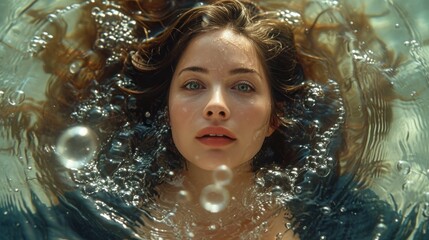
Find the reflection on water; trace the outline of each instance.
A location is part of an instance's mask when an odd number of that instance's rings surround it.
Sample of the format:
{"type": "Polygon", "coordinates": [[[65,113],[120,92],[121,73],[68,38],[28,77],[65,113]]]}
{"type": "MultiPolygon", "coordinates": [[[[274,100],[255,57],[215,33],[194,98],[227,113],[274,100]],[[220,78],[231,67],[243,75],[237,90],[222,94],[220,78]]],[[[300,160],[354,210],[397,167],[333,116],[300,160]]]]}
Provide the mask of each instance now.
{"type": "MultiPolygon", "coordinates": [[[[233,237],[242,234],[242,239],[252,239],[269,227],[268,219],[273,218],[276,204],[293,203],[293,195],[303,196],[317,188],[311,183],[295,184],[305,171],[297,167],[286,170],[267,169],[256,176],[257,186],[269,186],[270,194],[264,194],[253,188],[240,204],[226,188],[233,178],[229,169],[221,168],[215,172],[213,184],[206,187],[201,196],[192,196],[191,192],[180,187],[182,183],[179,172],[153,168],[148,161],[154,155],[164,160],[167,151],[160,143],[168,131],[159,122],[163,122],[163,113],[138,113],[138,99],[119,91],[121,87],[132,87],[132,81],[119,73],[119,66],[129,45],[158,35],[162,28],[161,20],[169,17],[174,8],[201,4],[195,1],[140,1],[141,10],[127,11],[126,4],[133,6],[134,2],[108,1],[10,1],[1,2],[2,12],[0,35],[0,195],[0,236],[10,239],[38,236],[80,238],[75,226],[69,226],[70,219],[90,219],[97,228],[91,230],[79,225],[81,231],[96,232],[106,227],[117,237],[127,234],[136,238],[198,238],[202,233],[209,239],[220,228],[228,229],[233,237]],[[239,212],[232,222],[218,222],[215,215],[203,221],[202,213],[189,213],[186,209],[196,201],[211,213],[227,212],[244,205],[251,213],[239,212]],[[158,183],[167,178],[166,186],[172,191],[160,195],[161,202],[152,200],[155,193],[144,191],[158,183]],[[253,230],[244,229],[236,219],[248,220],[253,230]],[[143,141],[135,140],[151,131],[154,137],[143,141]],[[142,123],[132,122],[133,117],[145,119],[142,123]]],[[[359,196],[367,196],[358,190],[370,189],[402,216],[396,222],[403,225],[395,236],[422,239],[428,227],[429,203],[428,123],[429,80],[428,59],[427,3],[423,1],[351,1],[298,1],[260,0],[260,5],[274,10],[286,22],[297,27],[297,41],[304,53],[326,58],[326,62],[307,63],[318,70],[311,77],[326,89],[315,83],[301,104],[303,109],[311,112],[326,92],[333,92],[329,96],[345,104],[325,110],[335,112],[337,122],[326,123],[324,119],[313,119],[308,125],[308,135],[318,140],[310,147],[305,170],[312,170],[319,179],[329,179],[336,162],[326,151],[333,144],[341,145],[338,160],[341,175],[353,177],[342,184],[359,196]],[[341,142],[331,142],[339,129],[343,138],[341,142]]],[[[321,215],[342,221],[343,214],[358,206],[325,202],[316,206],[321,215]]],[[[389,233],[388,216],[375,216],[373,239],[381,239],[389,233]]],[[[313,234],[316,239],[329,239],[330,236],[313,234]]],[[[287,228],[297,227],[287,222],[287,228]]],[[[350,238],[360,237],[351,233],[350,238]]]]}

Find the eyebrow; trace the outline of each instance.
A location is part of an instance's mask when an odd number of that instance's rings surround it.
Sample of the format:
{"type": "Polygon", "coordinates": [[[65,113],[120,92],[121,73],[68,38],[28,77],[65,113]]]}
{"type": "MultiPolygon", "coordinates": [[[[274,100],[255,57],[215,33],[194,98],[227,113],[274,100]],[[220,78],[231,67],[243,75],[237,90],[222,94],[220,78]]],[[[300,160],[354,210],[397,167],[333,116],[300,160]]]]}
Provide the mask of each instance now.
{"type": "MultiPolygon", "coordinates": [[[[234,68],[228,72],[232,75],[241,74],[252,73],[256,74],[260,76],[260,75],[255,69],[249,68],[242,67],[238,68],[234,68]]],[[[196,66],[191,66],[183,69],[179,72],[179,75],[183,73],[184,72],[188,71],[201,73],[205,73],[205,74],[209,73],[209,71],[208,69],[196,66]]]]}

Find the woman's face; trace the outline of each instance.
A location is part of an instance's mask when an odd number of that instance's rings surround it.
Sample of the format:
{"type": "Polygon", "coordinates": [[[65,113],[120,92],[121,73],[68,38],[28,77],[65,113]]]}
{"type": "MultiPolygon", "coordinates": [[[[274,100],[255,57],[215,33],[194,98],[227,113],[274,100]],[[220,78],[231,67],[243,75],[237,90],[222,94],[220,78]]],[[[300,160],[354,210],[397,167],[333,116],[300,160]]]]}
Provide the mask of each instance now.
{"type": "Polygon", "coordinates": [[[230,30],[226,29],[200,34],[191,41],[180,59],[174,73],[169,93],[169,115],[173,139],[177,148],[186,160],[200,168],[207,170],[213,170],[220,165],[224,164],[230,167],[234,168],[247,162],[260,150],[265,138],[275,130],[270,126],[271,104],[270,88],[266,74],[255,48],[247,38],[230,30]]]}

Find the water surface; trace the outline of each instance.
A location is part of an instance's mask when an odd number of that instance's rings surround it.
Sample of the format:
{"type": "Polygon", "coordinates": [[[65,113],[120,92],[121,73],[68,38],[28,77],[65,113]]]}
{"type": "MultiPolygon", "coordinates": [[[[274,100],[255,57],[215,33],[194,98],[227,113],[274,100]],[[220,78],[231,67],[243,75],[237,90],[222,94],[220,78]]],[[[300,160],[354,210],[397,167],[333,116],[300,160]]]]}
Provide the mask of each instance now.
{"type": "MultiPolygon", "coordinates": [[[[100,85],[86,83],[100,76],[98,66],[114,67],[121,55],[121,49],[139,40],[132,32],[137,23],[113,1],[8,1],[1,2],[0,35],[0,186],[0,217],[9,221],[0,227],[5,239],[22,238],[37,233],[36,237],[49,232],[48,239],[66,235],[72,239],[80,236],[70,228],[50,219],[52,214],[61,219],[76,217],[78,213],[55,209],[61,200],[70,209],[83,207],[99,213],[99,221],[119,231],[129,231],[144,238],[153,229],[159,230],[155,235],[171,237],[171,226],[166,227],[174,202],[167,201],[158,209],[143,209],[139,221],[129,208],[140,205],[142,193],[133,179],[128,178],[130,169],[118,169],[110,180],[94,172],[93,158],[106,142],[110,144],[105,156],[113,163],[105,166],[108,171],[116,161],[122,161],[129,146],[127,141],[131,134],[125,127],[119,131],[115,126],[126,126],[127,119],[121,113],[133,110],[135,99],[112,90],[110,82],[100,85]],[[77,73],[83,76],[65,96],[48,90],[63,79],[72,79],[77,73]],[[103,189],[118,192],[129,202],[110,204],[105,196],[99,196],[103,189]],[[51,113],[61,117],[61,122],[52,121],[42,126],[37,122],[40,117],[48,121],[51,113]],[[92,42],[80,41],[79,31],[88,33],[92,42]],[[81,95],[83,102],[67,101],[81,95]],[[58,102],[48,100],[53,96],[62,96],[58,102]],[[80,190],[70,195],[69,188],[80,190]],[[92,126],[83,130],[78,126],[92,126]],[[91,86],[87,90],[78,86],[91,86]]],[[[343,138],[338,161],[342,174],[352,176],[355,184],[349,188],[370,189],[402,215],[403,232],[400,236],[421,239],[428,225],[429,209],[429,163],[427,159],[429,152],[429,107],[428,28],[427,17],[429,4],[423,0],[405,1],[346,1],[267,1],[259,3],[278,12],[287,22],[300,26],[316,22],[318,26],[298,36],[305,38],[307,52],[328,58],[323,76],[336,81],[344,109],[344,114],[338,123],[343,138]]],[[[147,25],[148,36],[155,36],[162,29],[156,22],[147,25]]],[[[145,14],[149,20],[155,20],[163,14],[148,10],[145,14]]],[[[385,230],[381,221],[380,230],[374,234],[374,239],[382,238],[385,230]]],[[[198,238],[191,229],[187,231],[186,239],[198,238]]],[[[113,84],[128,84],[115,82],[120,76],[110,78],[113,84]]],[[[187,200],[184,192],[176,201],[187,200]]],[[[185,1],[177,1],[177,7],[185,1]]]]}

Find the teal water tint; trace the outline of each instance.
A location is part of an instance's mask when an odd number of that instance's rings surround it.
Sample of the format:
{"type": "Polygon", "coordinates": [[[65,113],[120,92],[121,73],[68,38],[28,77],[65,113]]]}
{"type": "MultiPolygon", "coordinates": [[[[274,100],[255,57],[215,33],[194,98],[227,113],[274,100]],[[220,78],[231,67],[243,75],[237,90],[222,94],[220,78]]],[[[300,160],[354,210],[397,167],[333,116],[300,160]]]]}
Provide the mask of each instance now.
{"type": "MultiPolygon", "coordinates": [[[[154,203],[145,187],[151,183],[142,181],[149,173],[161,178],[176,174],[159,169],[151,173],[145,170],[149,156],[164,152],[155,138],[141,144],[142,153],[132,154],[134,136],[152,131],[159,135],[166,135],[162,126],[152,129],[143,124],[134,128],[125,113],[135,114],[137,100],[117,90],[116,86],[128,86],[133,83],[123,76],[113,74],[102,84],[92,83],[88,89],[70,88],[70,95],[83,96],[83,102],[68,102],[70,96],[64,96],[64,102],[45,102],[52,93],[46,91],[58,77],[91,73],[90,65],[97,65],[100,58],[95,54],[108,49],[102,63],[112,67],[120,58],[123,47],[139,41],[134,32],[136,22],[113,1],[18,1],[6,0],[0,4],[0,239],[42,239],[102,237],[105,229],[109,229],[112,239],[127,235],[137,239],[155,238],[200,239],[198,231],[202,229],[207,239],[214,237],[215,230],[223,226],[218,223],[208,226],[178,225],[174,223],[175,217],[187,215],[176,203],[186,205],[191,197],[187,191],[180,191],[176,199],[162,199],[161,203],[154,203]],[[70,53],[52,63],[49,57],[42,57],[57,41],[82,52],[70,53]],[[88,24],[99,30],[88,47],[73,34],[88,24]],[[78,138],[61,143],[62,136],[79,127],[90,128],[91,135],[77,134],[78,138]],[[45,121],[52,124],[40,134],[39,118],[51,118],[50,113],[61,115],[62,123],[45,121]],[[93,159],[94,151],[102,149],[96,157],[102,164],[93,159]],[[69,146],[79,146],[80,151],[72,151],[69,146]],[[56,72],[48,66],[59,66],[56,72]]],[[[316,158],[323,155],[312,155],[316,177],[334,185],[315,187],[305,181],[286,190],[276,182],[297,180],[304,170],[294,168],[287,172],[271,171],[273,196],[284,196],[292,206],[307,203],[310,222],[302,222],[301,226],[308,226],[308,239],[426,239],[429,221],[429,130],[429,67],[429,24],[427,20],[429,2],[422,0],[407,1],[333,0],[302,1],[260,0],[260,4],[273,10],[288,23],[299,25],[306,21],[317,21],[326,25],[339,24],[340,27],[322,31],[308,29],[308,36],[325,49],[312,49],[314,53],[328,56],[331,51],[339,54],[327,62],[327,75],[337,82],[344,107],[336,128],[325,131],[315,152],[323,154],[330,145],[340,146],[341,150],[337,160],[344,175],[337,184],[331,182],[333,158],[316,158]],[[334,225],[353,219],[353,214],[361,216],[350,229],[341,231],[334,225]],[[336,142],[331,142],[331,138],[339,127],[344,137],[336,142]],[[329,195],[319,201],[309,201],[323,193],[329,195]],[[291,193],[301,196],[292,200],[291,193]]],[[[241,239],[255,239],[266,227],[261,220],[253,232],[243,235],[241,239]]],[[[303,105],[311,109],[319,95],[316,86],[303,105]]],[[[147,29],[150,36],[156,36],[161,29],[155,24],[147,29]]],[[[146,11],[148,18],[157,18],[163,14],[154,11],[146,11]]],[[[310,124],[317,133],[324,125],[316,121],[310,124]]],[[[145,113],[145,119],[154,119],[156,113],[145,113]]],[[[264,185],[268,181],[260,179],[259,184],[264,185]]],[[[232,231],[231,237],[242,233],[232,231]]]]}

